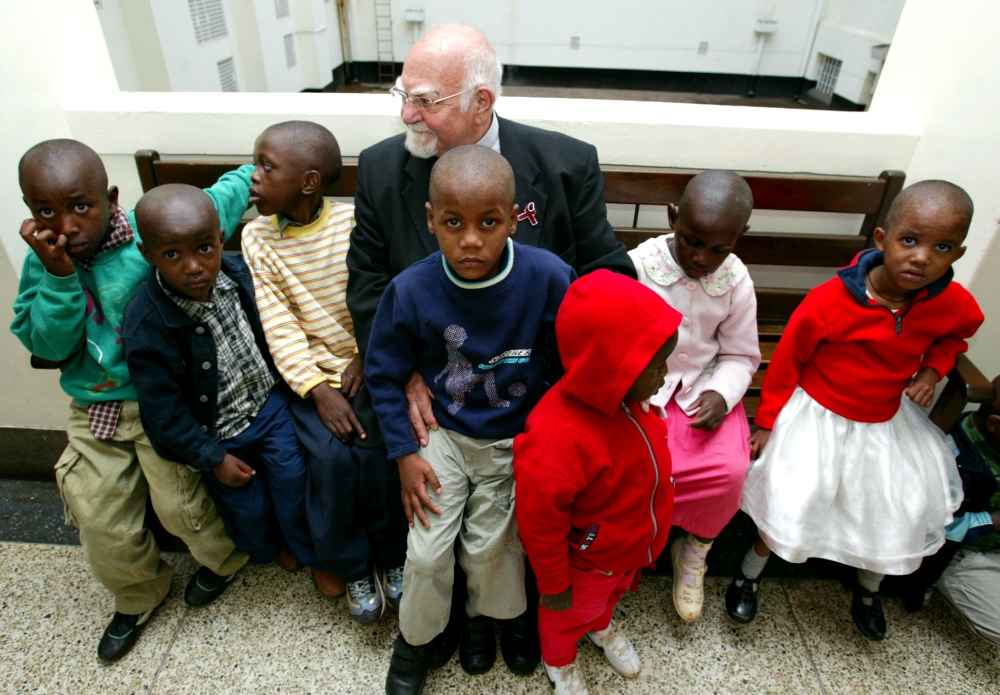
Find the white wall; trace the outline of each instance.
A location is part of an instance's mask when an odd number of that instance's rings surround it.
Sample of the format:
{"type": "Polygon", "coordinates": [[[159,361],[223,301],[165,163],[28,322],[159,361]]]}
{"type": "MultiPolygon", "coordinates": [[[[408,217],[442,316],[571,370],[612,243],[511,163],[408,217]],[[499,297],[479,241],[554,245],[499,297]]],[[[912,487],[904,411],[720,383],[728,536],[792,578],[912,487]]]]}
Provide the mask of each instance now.
{"type": "Polygon", "coordinates": [[[101,7],[96,9],[106,41],[111,60],[114,67],[119,87],[122,91],[138,91],[143,88],[133,52],[128,27],[122,13],[121,0],[102,0],[101,7]]]}

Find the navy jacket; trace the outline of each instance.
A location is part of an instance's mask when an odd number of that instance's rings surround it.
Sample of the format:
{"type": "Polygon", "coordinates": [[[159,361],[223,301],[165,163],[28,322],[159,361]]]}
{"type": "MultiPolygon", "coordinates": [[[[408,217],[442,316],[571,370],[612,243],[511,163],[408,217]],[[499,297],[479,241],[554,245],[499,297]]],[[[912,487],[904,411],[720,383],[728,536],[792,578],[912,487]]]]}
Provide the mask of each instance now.
{"type": "MultiPolygon", "coordinates": [[[[152,268],[146,280],[137,288],[125,310],[123,328],[125,356],[138,394],[142,424],[155,450],[160,456],[208,471],[222,461],[227,451],[214,440],[218,393],[218,376],[216,347],[209,326],[188,316],[165,294],[152,268]],[[202,368],[205,363],[211,364],[209,369],[202,368]]],[[[255,336],[256,343],[271,371],[276,372],[257,313],[251,274],[240,255],[223,254],[221,270],[237,283],[240,302],[255,336]]]]}

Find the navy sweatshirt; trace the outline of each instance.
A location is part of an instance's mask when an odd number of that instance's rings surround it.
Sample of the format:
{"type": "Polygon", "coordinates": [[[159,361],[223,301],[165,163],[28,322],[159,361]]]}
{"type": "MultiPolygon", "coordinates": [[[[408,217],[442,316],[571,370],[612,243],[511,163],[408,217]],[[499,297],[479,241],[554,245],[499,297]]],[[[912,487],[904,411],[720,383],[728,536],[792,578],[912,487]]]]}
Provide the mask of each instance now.
{"type": "Polygon", "coordinates": [[[565,292],[577,274],[554,253],[508,241],[497,277],[480,283],[465,283],[447,267],[440,250],[408,268],[390,282],[378,306],[365,363],[366,384],[371,394],[390,458],[399,458],[419,450],[411,434],[404,389],[414,369],[418,370],[434,395],[433,410],[440,426],[470,437],[491,440],[510,438],[522,432],[527,415],[544,393],[543,374],[547,346],[551,345],[555,318],[565,292]]]}

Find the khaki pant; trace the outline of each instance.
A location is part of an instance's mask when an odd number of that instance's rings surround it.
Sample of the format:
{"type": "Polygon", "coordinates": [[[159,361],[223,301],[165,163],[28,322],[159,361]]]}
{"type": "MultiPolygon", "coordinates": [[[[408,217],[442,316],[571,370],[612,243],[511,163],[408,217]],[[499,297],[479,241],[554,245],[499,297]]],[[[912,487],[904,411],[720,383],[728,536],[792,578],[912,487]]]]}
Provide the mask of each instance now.
{"type": "Polygon", "coordinates": [[[937,587],[952,604],[973,631],[983,638],[995,645],[1000,645],[1000,552],[982,553],[968,550],[958,552],[937,583],[937,587]]]}
{"type": "Polygon", "coordinates": [[[128,614],[138,614],[152,609],[164,599],[170,588],[172,568],[164,561],[150,531],[144,525],[147,495],[165,529],[183,540],[196,560],[217,574],[229,575],[247,563],[248,556],[234,548],[199,473],[191,468],[162,458],[155,453],[141,425],[137,401],[124,401],[113,440],[97,440],[90,431],[86,408],[73,401],[68,426],[69,443],[55,467],[56,478],[65,507],[67,523],[79,529],[81,542],[94,575],[114,595],[116,610],[128,614]]]}
{"type": "Polygon", "coordinates": [[[467,614],[506,619],[517,617],[527,609],[524,586],[525,556],[517,531],[515,518],[512,439],[493,441],[470,438],[442,428],[429,433],[428,445],[419,452],[431,465],[441,484],[441,496],[428,488],[429,497],[441,511],[441,516],[426,512],[432,528],[426,529],[419,521],[409,530],[399,622],[402,635],[412,645],[426,644],[445,629],[449,619],[454,578],[455,538],[459,539],[458,560],[468,577],[467,614]]]}

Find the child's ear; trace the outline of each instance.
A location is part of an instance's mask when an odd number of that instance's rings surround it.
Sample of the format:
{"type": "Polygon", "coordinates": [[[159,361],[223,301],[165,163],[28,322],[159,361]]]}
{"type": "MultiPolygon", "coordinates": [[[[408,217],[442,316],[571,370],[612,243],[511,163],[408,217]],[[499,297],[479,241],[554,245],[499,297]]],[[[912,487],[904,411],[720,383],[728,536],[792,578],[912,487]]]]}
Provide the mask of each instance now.
{"type": "Polygon", "coordinates": [[[310,170],[304,174],[301,192],[306,195],[313,195],[320,187],[322,178],[319,172],[315,170],[310,170]]]}
{"type": "Polygon", "coordinates": [[[963,257],[967,249],[965,246],[962,246],[957,249],[956,254],[952,262],[953,264],[963,257]]]}
{"type": "Polygon", "coordinates": [[[219,232],[220,241],[220,245],[224,245],[226,240],[225,237],[226,232],[225,228],[220,225],[219,232]]]}
{"type": "Polygon", "coordinates": [[[113,208],[118,205],[119,191],[118,186],[111,186],[108,190],[107,194],[108,198],[109,206],[113,208]]]}
{"type": "Polygon", "coordinates": [[[141,253],[144,259],[150,267],[155,267],[152,257],[150,253],[142,242],[137,242],[137,246],[141,253]]]}
{"type": "Polygon", "coordinates": [[[427,216],[428,231],[433,235],[435,234],[434,219],[434,215],[432,206],[430,202],[425,202],[425,208],[427,216]]]}
{"type": "Polygon", "coordinates": [[[674,230],[676,227],[676,223],[678,218],[679,212],[678,206],[674,204],[668,204],[667,209],[669,225],[671,230],[674,230]]]}
{"type": "Polygon", "coordinates": [[[519,205],[515,203],[512,207],[509,223],[510,227],[509,235],[513,236],[516,232],[519,220],[518,221],[519,209],[519,205]]]}
{"type": "Polygon", "coordinates": [[[881,227],[877,227],[874,231],[874,235],[873,235],[875,246],[880,252],[884,252],[885,246],[885,240],[887,233],[885,229],[881,227]]]}

